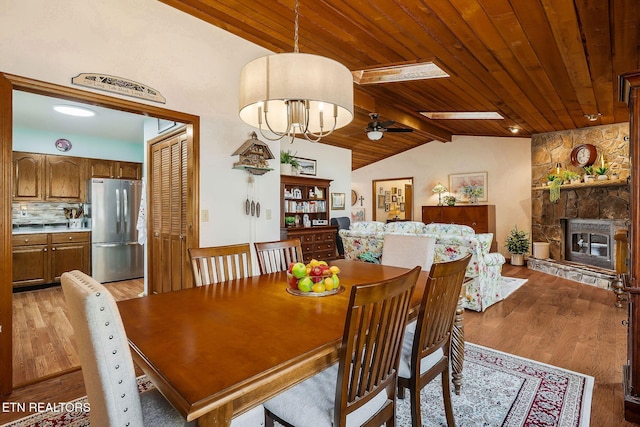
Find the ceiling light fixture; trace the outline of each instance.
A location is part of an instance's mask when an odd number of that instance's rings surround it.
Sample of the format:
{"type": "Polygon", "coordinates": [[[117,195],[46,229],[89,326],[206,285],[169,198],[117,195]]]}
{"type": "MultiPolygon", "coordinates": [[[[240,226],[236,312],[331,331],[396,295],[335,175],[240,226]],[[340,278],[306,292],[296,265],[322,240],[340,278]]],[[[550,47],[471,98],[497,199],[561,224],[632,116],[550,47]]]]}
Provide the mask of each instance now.
{"type": "Polygon", "coordinates": [[[91,117],[95,115],[95,112],[89,109],[81,107],[69,105],[56,105],[52,108],[56,111],[63,114],[79,117],[91,117]]]}
{"type": "Polygon", "coordinates": [[[433,120],[441,120],[456,119],[467,120],[476,119],[480,120],[491,119],[504,119],[504,117],[497,112],[493,112],[489,111],[485,112],[480,111],[478,112],[421,112],[419,113],[433,120]]]}
{"type": "Polygon", "coordinates": [[[343,127],[350,123],[353,117],[353,78],[349,70],[338,62],[328,58],[310,54],[300,54],[298,48],[298,0],[295,5],[294,40],[294,52],[270,55],[253,60],[243,67],[240,77],[240,117],[245,123],[258,128],[265,139],[275,141],[287,136],[291,143],[298,134],[312,142],[316,142],[336,129],[343,127]],[[272,138],[264,134],[264,127],[278,137],[272,138]],[[325,126],[325,115],[327,115],[329,126],[325,126]]]}
{"type": "Polygon", "coordinates": [[[514,126],[510,126],[512,127],[508,127],[508,129],[512,134],[516,134],[519,133],[520,129],[521,128],[514,126]]]}
{"type": "Polygon", "coordinates": [[[586,114],[583,116],[589,120],[589,121],[593,122],[598,120],[602,115],[601,113],[597,113],[595,114],[586,114]]]}
{"type": "Polygon", "coordinates": [[[369,140],[375,141],[380,140],[383,136],[383,131],[373,130],[371,131],[367,131],[367,136],[369,140]]]}

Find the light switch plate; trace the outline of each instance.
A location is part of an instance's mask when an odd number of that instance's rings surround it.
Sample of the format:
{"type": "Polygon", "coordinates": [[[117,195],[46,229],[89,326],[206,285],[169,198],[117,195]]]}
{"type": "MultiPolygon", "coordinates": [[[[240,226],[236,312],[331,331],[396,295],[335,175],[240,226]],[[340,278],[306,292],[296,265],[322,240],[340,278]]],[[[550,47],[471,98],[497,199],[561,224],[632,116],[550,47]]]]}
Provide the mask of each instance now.
{"type": "Polygon", "coordinates": [[[202,210],[201,213],[201,222],[209,222],[209,211],[207,210],[202,210]]]}

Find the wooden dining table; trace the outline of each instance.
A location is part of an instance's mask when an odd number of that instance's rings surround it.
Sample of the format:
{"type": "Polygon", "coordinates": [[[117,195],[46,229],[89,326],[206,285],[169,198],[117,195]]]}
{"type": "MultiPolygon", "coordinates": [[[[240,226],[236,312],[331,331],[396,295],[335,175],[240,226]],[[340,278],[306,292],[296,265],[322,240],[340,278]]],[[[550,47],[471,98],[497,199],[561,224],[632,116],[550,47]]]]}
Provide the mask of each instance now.
{"type": "MultiPolygon", "coordinates": [[[[151,295],[118,302],[118,306],[128,337],[134,361],[187,421],[196,420],[198,426],[228,426],[232,417],[246,411],[335,363],[341,343],[351,287],[356,284],[377,282],[403,274],[408,269],[353,261],[335,260],[330,263],[340,268],[340,285],[345,287],[344,292],[324,297],[300,296],[287,292],[287,277],[285,272],[262,275],[167,293],[151,295]]],[[[452,346],[452,370],[459,389],[462,373],[462,355],[464,344],[462,324],[462,311],[460,307],[454,332],[456,344],[452,346]]],[[[422,271],[414,293],[412,315],[416,317],[428,274],[422,271]]]]}

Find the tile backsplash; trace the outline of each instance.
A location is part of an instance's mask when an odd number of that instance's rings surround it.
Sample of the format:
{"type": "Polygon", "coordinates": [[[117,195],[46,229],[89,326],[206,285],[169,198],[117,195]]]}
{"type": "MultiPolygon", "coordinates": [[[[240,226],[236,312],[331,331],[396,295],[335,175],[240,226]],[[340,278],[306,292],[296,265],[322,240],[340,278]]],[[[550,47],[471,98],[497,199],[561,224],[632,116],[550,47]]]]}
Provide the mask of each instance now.
{"type": "Polygon", "coordinates": [[[12,207],[12,224],[16,225],[33,224],[67,224],[67,219],[65,216],[64,208],[77,209],[84,205],[80,203],[69,203],[61,202],[57,203],[43,202],[13,202],[12,207]],[[24,210],[26,212],[26,216],[21,215],[24,210]]]}

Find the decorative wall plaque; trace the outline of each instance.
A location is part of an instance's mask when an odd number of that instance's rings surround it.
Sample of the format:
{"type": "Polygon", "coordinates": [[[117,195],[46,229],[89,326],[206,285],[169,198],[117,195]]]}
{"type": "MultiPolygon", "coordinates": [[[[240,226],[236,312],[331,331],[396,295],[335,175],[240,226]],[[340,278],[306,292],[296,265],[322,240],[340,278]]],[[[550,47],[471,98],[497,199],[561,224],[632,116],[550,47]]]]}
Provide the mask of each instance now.
{"type": "Polygon", "coordinates": [[[103,90],[109,92],[162,103],[166,103],[166,99],[156,90],[141,83],[119,77],[104,74],[90,73],[82,73],[77,76],[72,78],[72,83],[81,86],[103,90]]]}

